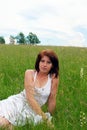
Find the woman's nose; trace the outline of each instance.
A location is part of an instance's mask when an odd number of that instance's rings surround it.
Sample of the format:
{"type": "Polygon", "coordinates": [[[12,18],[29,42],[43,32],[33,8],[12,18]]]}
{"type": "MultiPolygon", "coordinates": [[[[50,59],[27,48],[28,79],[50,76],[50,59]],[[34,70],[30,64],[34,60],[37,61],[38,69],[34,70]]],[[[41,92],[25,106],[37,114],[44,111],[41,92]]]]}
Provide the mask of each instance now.
{"type": "Polygon", "coordinates": [[[48,63],[44,62],[44,66],[47,66],[47,64],[48,63]]]}

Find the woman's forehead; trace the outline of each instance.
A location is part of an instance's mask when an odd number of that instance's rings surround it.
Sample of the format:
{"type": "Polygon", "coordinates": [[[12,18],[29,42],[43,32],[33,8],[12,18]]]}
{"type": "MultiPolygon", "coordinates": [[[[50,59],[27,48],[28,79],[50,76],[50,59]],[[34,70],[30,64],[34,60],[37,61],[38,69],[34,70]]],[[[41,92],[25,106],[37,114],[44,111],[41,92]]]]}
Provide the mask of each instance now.
{"type": "Polygon", "coordinates": [[[46,59],[50,60],[49,56],[44,55],[44,57],[43,55],[41,59],[46,59]]]}

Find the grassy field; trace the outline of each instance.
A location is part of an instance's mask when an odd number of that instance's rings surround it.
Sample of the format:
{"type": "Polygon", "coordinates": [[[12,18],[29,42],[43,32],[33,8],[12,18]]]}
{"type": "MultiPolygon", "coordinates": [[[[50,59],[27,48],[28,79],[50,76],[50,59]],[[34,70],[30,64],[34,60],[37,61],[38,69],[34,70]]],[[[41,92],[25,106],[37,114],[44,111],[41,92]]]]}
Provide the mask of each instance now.
{"type": "MultiPolygon", "coordinates": [[[[18,45],[19,46],[14,45],[0,45],[0,100],[6,98],[10,95],[16,94],[23,90],[24,88],[24,73],[26,69],[32,69],[34,68],[35,58],[39,51],[49,48],[54,50],[57,54],[59,58],[60,64],[60,82],[57,97],[57,105],[55,113],[54,113],[52,122],[53,122],[55,126],[55,130],[87,130],[87,48],[67,47],[44,46],[40,46],[18,45]]],[[[35,126],[31,125],[27,125],[23,127],[17,128],[19,127],[15,127],[15,130],[50,130],[50,129],[45,123],[35,126]]]]}

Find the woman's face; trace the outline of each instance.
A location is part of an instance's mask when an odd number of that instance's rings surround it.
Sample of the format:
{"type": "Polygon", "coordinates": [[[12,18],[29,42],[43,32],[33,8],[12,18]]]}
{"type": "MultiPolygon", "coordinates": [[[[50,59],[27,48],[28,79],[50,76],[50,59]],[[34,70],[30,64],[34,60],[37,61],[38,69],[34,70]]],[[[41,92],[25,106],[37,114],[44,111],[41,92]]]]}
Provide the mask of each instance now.
{"type": "Polygon", "coordinates": [[[39,64],[39,68],[40,72],[47,73],[48,74],[52,67],[52,63],[48,56],[43,56],[40,61],[39,64]]]}

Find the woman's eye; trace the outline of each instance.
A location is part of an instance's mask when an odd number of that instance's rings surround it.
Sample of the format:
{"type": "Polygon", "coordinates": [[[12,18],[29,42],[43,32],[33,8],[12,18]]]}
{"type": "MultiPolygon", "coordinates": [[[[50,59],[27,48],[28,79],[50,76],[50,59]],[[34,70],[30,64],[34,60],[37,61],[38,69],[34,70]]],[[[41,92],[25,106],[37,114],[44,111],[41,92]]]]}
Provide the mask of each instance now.
{"type": "Polygon", "coordinates": [[[41,62],[44,62],[44,60],[41,60],[41,62]]]}
{"type": "Polygon", "coordinates": [[[51,64],[51,62],[49,61],[46,63],[51,64]]]}
{"type": "Polygon", "coordinates": [[[51,61],[48,61],[42,60],[39,62],[43,62],[41,63],[45,62],[49,64],[51,64],[51,61]]]}

